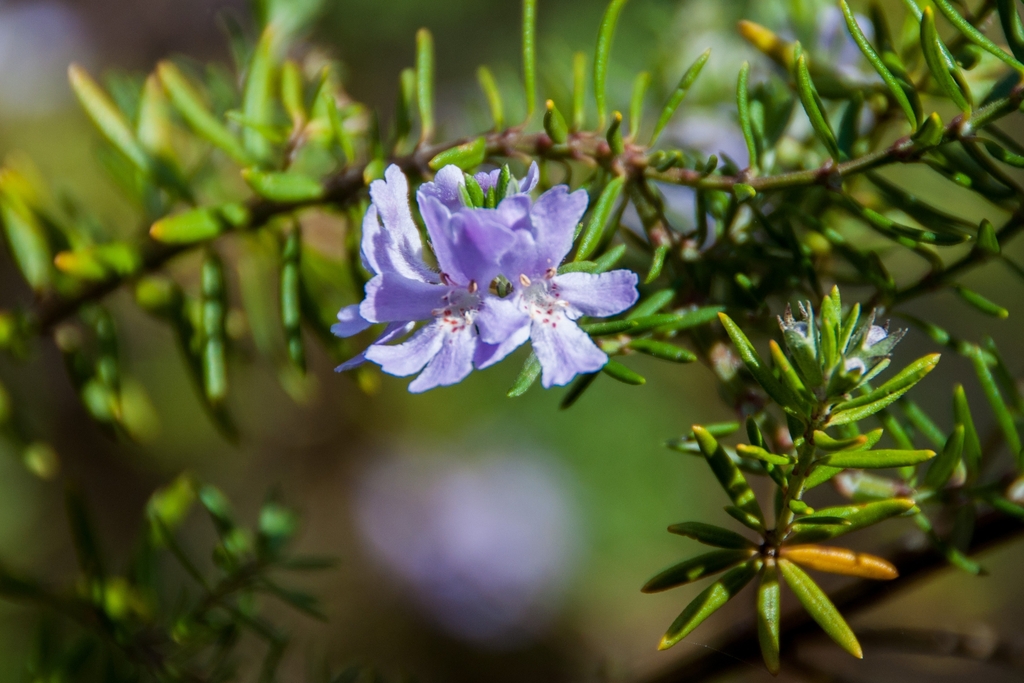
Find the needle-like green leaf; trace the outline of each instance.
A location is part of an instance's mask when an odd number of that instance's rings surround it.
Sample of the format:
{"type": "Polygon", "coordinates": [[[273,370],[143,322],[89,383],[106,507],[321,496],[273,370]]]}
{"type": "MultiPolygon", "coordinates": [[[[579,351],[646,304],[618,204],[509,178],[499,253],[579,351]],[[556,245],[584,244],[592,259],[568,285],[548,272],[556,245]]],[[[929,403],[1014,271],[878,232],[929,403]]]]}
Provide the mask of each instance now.
{"type": "Polygon", "coordinates": [[[748,560],[752,557],[755,551],[750,548],[737,550],[716,550],[690,559],[675,565],[663,571],[648,581],[640,590],[645,593],[653,593],[667,590],[699,580],[706,577],[723,571],[748,560]]]}
{"type": "Polygon", "coordinates": [[[607,71],[614,34],[620,13],[628,0],[611,0],[605,12],[600,26],[594,61],[594,92],[598,115],[598,128],[603,129],[606,123],[607,112],[606,97],[607,71]]]}
{"type": "Polygon", "coordinates": [[[807,58],[806,54],[801,54],[795,63],[797,91],[801,103],[819,140],[825,147],[836,163],[842,160],[835,135],[825,115],[821,101],[810,75],[807,64],[807,58]]]}
{"type": "Polygon", "coordinates": [[[668,532],[691,538],[703,544],[715,547],[737,550],[744,550],[757,548],[757,544],[736,532],[717,526],[699,522],[687,522],[673,525],[668,528],[668,532]]]}
{"type": "Polygon", "coordinates": [[[674,114],[710,57],[711,49],[709,48],[702,53],[686,71],[663,109],[653,132],[649,145],[653,147],[663,130],[674,114]]]}
{"type": "Polygon", "coordinates": [[[856,658],[863,658],[862,649],[856,637],[835,606],[824,592],[805,572],[792,562],[784,559],[778,559],[778,566],[781,574],[787,584],[810,615],[835,642],[856,658]]]}
{"type": "Polygon", "coordinates": [[[774,676],[780,672],[780,660],[779,656],[780,644],[780,619],[781,613],[780,586],[778,578],[778,570],[775,562],[768,562],[762,572],[757,597],[757,617],[758,637],[763,659],[767,668],[774,676]]]}
{"type": "Polygon", "coordinates": [[[731,570],[720,579],[703,591],[690,603],[673,623],[660,641],[658,649],[663,650],[670,648],[690,633],[705,620],[738,593],[757,575],[763,562],[757,558],[731,570]]]}

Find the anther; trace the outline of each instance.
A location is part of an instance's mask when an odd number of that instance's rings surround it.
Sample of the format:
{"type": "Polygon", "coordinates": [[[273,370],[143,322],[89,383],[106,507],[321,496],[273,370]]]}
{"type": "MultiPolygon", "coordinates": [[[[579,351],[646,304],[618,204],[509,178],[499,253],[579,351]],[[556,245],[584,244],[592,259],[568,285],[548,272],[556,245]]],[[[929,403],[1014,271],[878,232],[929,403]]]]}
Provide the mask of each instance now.
{"type": "Polygon", "coordinates": [[[474,294],[478,291],[478,286],[475,280],[471,280],[469,283],[468,288],[469,293],[474,294]]]}
{"type": "Polygon", "coordinates": [[[524,274],[520,274],[519,279],[521,284],[525,287],[529,287],[531,284],[531,280],[524,274]]]}
{"type": "Polygon", "coordinates": [[[554,278],[557,274],[557,269],[553,267],[548,269],[547,270],[545,274],[546,279],[550,279],[554,278]]]}

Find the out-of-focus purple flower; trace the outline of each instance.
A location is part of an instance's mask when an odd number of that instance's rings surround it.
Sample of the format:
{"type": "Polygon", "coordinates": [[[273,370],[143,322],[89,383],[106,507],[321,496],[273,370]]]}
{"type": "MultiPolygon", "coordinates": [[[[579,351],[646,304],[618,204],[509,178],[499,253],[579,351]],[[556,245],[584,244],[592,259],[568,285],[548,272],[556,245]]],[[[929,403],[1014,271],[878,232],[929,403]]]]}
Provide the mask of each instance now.
{"type": "MultiPolygon", "coordinates": [[[[499,299],[488,291],[489,283],[499,274],[498,259],[513,244],[507,231],[493,230],[487,221],[470,217],[475,210],[462,206],[459,188],[465,181],[461,171],[452,165],[441,170],[434,181],[421,186],[417,198],[441,272],[433,272],[423,260],[422,242],[410,210],[408,180],[394,164],[385,171],[385,179],[370,184],[371,204],[364,219],[361,249],[364,265],[374,276],[366,285],[364,301],[341,310],[332,331],[340,337],[352,336],[377,323],[389,323],[382,336],[363,352],[337,369],[348,370],[367,360],[379,364],[385,372],[402,377],[422,372],[408,387],[414,394],[461,381],[476,367],[483,368],[501,360],[519,344],[481,343],[476,319],[499,299]],[[408,334],[419,320],[427,323],[406,340],[394,345],[388,344],[408,334]]],[[[522,185],[529,190],[536,184],[537,172],[535,166],[522,185]]],[[[481,173],[477,182],[495,184],[490,175],[481,173]]]]}

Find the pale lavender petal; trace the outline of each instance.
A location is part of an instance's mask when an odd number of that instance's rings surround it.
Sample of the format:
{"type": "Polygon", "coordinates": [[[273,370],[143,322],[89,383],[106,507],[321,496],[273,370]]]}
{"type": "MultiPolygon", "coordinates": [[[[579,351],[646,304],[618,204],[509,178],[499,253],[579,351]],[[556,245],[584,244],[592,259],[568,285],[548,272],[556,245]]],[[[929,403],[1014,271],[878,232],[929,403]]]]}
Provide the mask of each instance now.
{"type": "MultiPolygon", "coordinates": [[[[403,322],[389,323],[379,338],[373,344],[380,345],[385,344],[398,339],[404,336],[413,330],[415,326],[414,322],[403,323],[403,322]]],[[[364,364],[366,360],[365,350],[335,368],[335,372],[343,372],[354,369],[364,364]]]]}
{"type": "Polygon", "coordinates": [[[462,262],[456,255],[456,242],[459,236],[453,229],[451,212],[443,203],[434,196],[420,193],[418,197],[419,208],[431,240],[431,246],[441,271],[457,283],[467,285],[470,279],[463,271],[461,266],[462,262]]]}
{"type": "Polygon", "coordinates": [[[533,347],[542,368],[542,385],[546,388],[557,385],[564,385],[571,381],[576,375],[597,372],[607,363],[607,355],[597,347],[590,337],[573,322],[562,316],[552,317],[549,323],[534,321],[531,327],[531,339],[533,347]]]}
{"type": "Polygon", "coordinates": [[[486,289],[490,283],[501,271],[502,257],[516,245],[516,234],[506,224],[496,220],[494,210],[475,209],[471,210],[465,209],[453,214],[450,227],[452,241],[448,252],[453,270],[463,273],[465,280],[458,283],[466,286],[469,280],[475,281],[481,289],[486,289]]]}
{"type": "Polygon", "coordinates": [[[480,370],[499,362],[524,343],[529,337],[531,325],[527,324],[522,326],[499,343],[495,344],[489,344],[481,341],[477,348],[474,360],[475,366],[480,370]]]}
{"type": "Polygon", "coordinates": [[[520,193],[527,194],[532,192],[539,182],[539,170],[537,162],[535,161],[531,163],[531,165],[526,176],[520,180],[520,193]]]}
{"type": "Polygon", "coordinates": [[[589,199],[585,191],[579,190],[570,194],[566,185],[559,185],[542,194],[534,204],[531,211],[531,218],[538,247],[538,261],[534,266],[543,270],[549,268],[557,268],[571,248],[576,228],[586,210],[589,199]]]}
{"type": "Polygon", "coordinates": [[[410,393],[420,393],[439,386],[446,386],[458,383],[472,372],[472,364],[478,341],[476,333],[471,325],[467,325],[455,332],[447,332],[439,335],[442,341],[439,349],[419,376],[409,384],[410,393]]]}
{"type": "Polygon", "coordinates": [[[381,262],[389,266],[390,260],[388,251],[390,240],[381,225],[376,207],[371,204],[368,208],[362,222],[361,253],[363,264],[374,275],[379,274],[382,270],[381,262]]]}
{"type": "Polygon", "coordinates": [[[433,311],[443,306],[443,298],[449,288],[409,279],[389,272],[375,277],[365,287],[366,298],[360,305],[360,315],[365,319],[372,322],[387,322],[425,320],[433,317],[433,311]]]}
{"type": "Polygon", "coordinates": [[[353,336],[365,330],[370,327],[372,323],[364,319],[359,312],[360,304],[354,304],[345,307],[340,310],[337,316],[339,322],[332,325],[331,331],[334,335],[344,338],[353,336]]]}
{"type": "Polygon", "coordinates": [[[370,186],[370,192],[376,212],[384,229],[380,230],[378,226],[367,226],[368,221],[364,219],[363,254],[369,265],[375,266],[373,271],[380,273],[390,270],[411,278],[431,282],[438,282],[437,275],[430,270],[423,260],[421,239],[410,209],[408,183],[404,175],[396,165],[391,165],[385,172],[385,180],[375,180],[370,186]],[[366,229],[370,228],[370,244],[367,246],[366,229]]]}
{"type": "Polygon", "coordinates": [[[493,214],[496,221],[514,230],[530,230],[531,199],[527,196],[519,194],[507,197],[500,202],[496,209],[477,209],[482,213],[493,214]]]}
{"type": "Polygon", "coordinates": [[[408,340],[398,345],[371,345],[365,352],[366,359],[380,365],[384,372],[397,376],[408,376],[418,372],[441,350],[445,334],[438,323],[434,322],[423,327],[408,340]]]}
{"type": "Polygon", "coordinates": [[[461,195],[459,188],[465,184],[464,172],[455,165],[448,165],[439,170],[432,181],[423,184],[418,188],[417,197],[422,206],[423,198],[432,197],[436,199],[450,211],[455,211],[462,207],[461,195]]]}
{"type": "Polygon", "coordinates": [[[488,344],[499,344],[523,328],[528,331],[530,319],[523,307],[520,295],[515,294],[504,299],[490,295],[483,298],[476,317],[476,323],[479,330],[481,339],[488,344]]]}
{"type": "Polygon", "coordinates": [[[621,269],[605,273],[593,274],[578,272],[556,276],[552,283],[562,298],[585,315],[597,317],[611,316],[626,310],[636,303],[639,295],[637,290],[638,276],[631,271],[621,269]]]}

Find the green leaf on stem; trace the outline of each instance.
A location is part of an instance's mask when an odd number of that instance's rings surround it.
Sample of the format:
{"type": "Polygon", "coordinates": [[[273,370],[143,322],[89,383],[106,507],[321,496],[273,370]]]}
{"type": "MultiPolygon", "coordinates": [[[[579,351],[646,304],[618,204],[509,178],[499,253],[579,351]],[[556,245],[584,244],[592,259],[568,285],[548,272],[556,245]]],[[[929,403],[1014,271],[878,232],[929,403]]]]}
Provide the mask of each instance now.
{"type": "Polygon", "coordinates": [[[810,75],[807,64],[807,58],[806,54],[801,54],[795,63],[798,96],[816,135],[837,164],[841,159],[841,155],[835,135],[825,115],[821,101],[810,75]]]}
{"type": "Polygon", "coordinates": [[[784,580],[810,615],[833,640],[850,654],[859,659],[863,658],[862,649],[856,637],[835,606],[821,588],[797,565],[781,557],[778,561],[778,566],[784,580]]]}
{"type": "Polygon", "coordinates": [[[686,71],[661,112],[648,146],[653,147],[662,132],[684,99],[709,58],[711,51],[710,47],[702,53],[686,71]]]}
{"type": "Polygon", "coordinates": [[[769,560],[762,572],[757,595],[757,620],[758,638],[764,662],[770,673],[777,675],[780,670],[780,636],[781,596],[777,565],[769,560]]]}
{"type": "Polygon", "coordinates": [[[757,574],[763,562],[758,558],[755,559],[731,570],[703,591],[686,607],[669,628],[659,643],[658,650],[664,650],[670,648],[681,640],[744,588],[757,574]]]}
{"type": "Polygon", "coordinates": [[[836,426],[856,422],[878,412],[898,399],[934,369],[940,358],[940,354],[930,354],[916,361],[879,387],[862,396],[840,403],[834,407],[827,424],[829,426],[836,426]]]}
{"type": "Polygon", "coordinates": [[[716,550],[690,559],[675,565],[663,571],[648,581],[640,590],[644,593],[653,593],[667,590],[696,581],[711,575],[724,571],[750,559],[755,551],[750,548],[735,550],[716,550]]]}
{"type": "Polygon", "coordinates": [[[757,169],[760,165],[757,142],[755,138],[750,107],[749,80],[750,64],[745,61],[741,66],[737,80],[736,95],[739,122],[748,152],[748,168],[757,169]]]}
{"type": "Polygon", "coordinates": [[[417,31],[416,38],[416,61],[415,65],[417,88],[417,101],[421,127],[420,140],[421,144],[429,141],[433,138],[434,130],[434,88],[435,74],[434,47],[432,34],[424,28],[417,31]]]}
{"type": "Polygon", "coordinates": [[[536,12],[537,0],[523,0],[522,30],[522,53],[526,108],[526,120],[529,120],[536,108],[536,12]]]}
{"type": "Polygon", "coordinates": [[[598,129],[604,128],[606,121],[607,110],[606,103],[606,93],[607,73],[614,34],[620,13],[627,0],[611,0],[605,12],[600,26],[594,61],[594,90],[598,116],[598,129]]]}
{"type": "Polygon", "coordinates": [[[793,392],[777,380],[767,366],[762,360],[749,340],[739,327],[725,313],[719,313],[719,318],[737,349],[741,358],[756,380],[769,396],[789,412],[800,415],[804,405],[793,392]]]}
{"type": "Polygon", "coordinates": [[[870,451],[842,451],[825,456],[820,462],[826,466],[843,468],[874,469],[901,467],[915,465],[935,457],[935,452],[930,450],[905,450],[885,449],[870,451]]]}
{"type": "Polygon", "coordinates": [[[928,68],[939,87],[964,115],[970,116],[972,105],[970,91],[966,88],[958,67],[949,54],[948,50],[939,37],[934,20],[934,13],[931,7],[926,7],[922,13],[920,28],[920,40],[922,49],[928,68]]]}
{"type": "Polygon", "coordinates": [[[715,547],[737,550],[748,550],[758,548],[757,544],[736,532],[717,526],[699,522],[685,522],[668,527],[668,532],[691,538],[703,544],[715,547]]]}
{"type": "Polygon", "coordinates": [[[764,517],[755,495],[745,478],[715,438],[705,428],[698,426],[693,426],[693,432],[699,447],[719,482],[737,508],[747,514],[753,517],[763,525],[764,517]]]}
{"type": "Polygon", "coordinates": [[[523,395],[537,380],[540,376],[541,372],[541,365],[535,353],[531,352],[512,386],[507,393],[507,397],[514,398],[523,395]]]}
{"type": "Polygon", "coordinates": [[[787,543],[811,543],[830,539],[874,525],[892,517],[904,514],[916,509],[914,501],[908,498],[897,498],[862,504],[832,507],[818,510],[813,514],[796,520],[793,524],[791,533],[786,537],[787,543]],[[814,518],[840,518],[848,521],[849,525],[816,525],[812,523],[814,518]]]}
{"type": "Polygon", "coordinates": [[[585,260],[594,253],[603,240],[608,221],[624,189],[625,178],[621,176],[615,176],[603,189],[594,207],[589,220],[580,240],[574,260],[579,261],[585,260]]]}
{"type": "Polygon", "coordinates": [[[478,82],[487,100],[495,131],[502,131],[505,125],[503,100],[493,75],[489,68],[485,66],[480,66],[477,72],[478,82]]]}
{"type": "Polygon", "coordinates": [[[469,142],[450,148],[435,155],[429,162],[430,169],[437,171],[448,165],[454,165],[465,171],[473,170],[485,160],[487,151],[485,138],[481,136],[469,142]]]}

